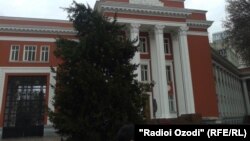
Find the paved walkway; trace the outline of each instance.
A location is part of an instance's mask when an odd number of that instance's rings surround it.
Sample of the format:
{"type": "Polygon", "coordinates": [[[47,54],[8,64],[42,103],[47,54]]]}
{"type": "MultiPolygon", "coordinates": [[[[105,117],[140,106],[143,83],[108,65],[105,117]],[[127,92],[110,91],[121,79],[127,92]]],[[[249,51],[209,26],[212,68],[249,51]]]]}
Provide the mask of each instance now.
{"type": "Polygon", "coordinates": [[[13,139],[15,138],[11,139],[0,139],[0,141],[60,141],[60,138],[58,137],[35,137],[31,138],[19,138],[13,139]]]}
{"type": "Polygon", "coordinates": [[[18,138],[14,138],[2,139],[2,130],[0,130],[0,141],[61,141],[61,139],[58,134],[55,133],[55,129],[50,126],[46,126],[44,129],[44,137],[34,137],[18,138]]]}

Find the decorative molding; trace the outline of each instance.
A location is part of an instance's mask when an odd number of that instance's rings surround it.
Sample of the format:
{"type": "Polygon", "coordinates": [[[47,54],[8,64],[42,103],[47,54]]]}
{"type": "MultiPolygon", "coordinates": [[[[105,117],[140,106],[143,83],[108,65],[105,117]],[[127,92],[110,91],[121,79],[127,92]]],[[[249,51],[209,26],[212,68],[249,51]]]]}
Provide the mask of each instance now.
{"type": "MultiPolygon", "coordinates": [[[[56,42],[56,38],[47,38],[43,37],[45,38],[41,37],[25,37],[9,36],[0,36],[0,41],[26,41],[41,42],[56,42]]],[[[72,39],[72,41],[74,41],[78,42],[80,41],[76,39],[72,39]]]]}
{"type": "Polygon", "coordinates": [[[175,27],[184,26],[187,24],[183,22],[164,21],[150,20],[140,19],[136,19],[122,18],[118,18],[117,21],[119,23],[125,24],[129,23],[133,23],[147,25],[165,25],[167,27],[175,27]]]}
{"type": "Polygon", "coordinates": [[[189,27],[187,26],[182,26],[178,29],[180,29],[180,31],[184,32],[188,31],[189,27]]]}
{"type": "Polygon", "coordinates": [[[140,24],[136,23],[131,23],[130,25],[131,29],[131,33],[137,33],[135,34],[139,33],[140,24]]]}
{"type": "Polygon", "coordinates": [[[209,21],[195,20],[187,20],[187,24],[189,27],[198,28],[203,28],[207,29],[208,28],[212,25],[213,21],[209,21]]]}
{"type": "Polygon", "coordinates": [[[164,3],[158,0],[129,0],[129,3],[134,4],[151,5],[149,6],[164,6],[164,3]]]}
{"type": "Polygon", "coordinates": [[[204,32],[194,31],[188,31],[187,34],[188,35],[202,36],[208,36],[208,32],[204,32]]]}
{"type": "Polygon", "coordinates": [[[0,32],[17,32],[32,33],[36,33],[43,34],[41,33],[45,34],[43,33],[52,34],[66,34],[75,35],[77,32],[72,28],[66,28],[56,27],[40,26],[31,26],[23,25],[25,26],[19,25],[0,25],[0,32]]]}
{"type": "Polygon", "coordinates": [[[188,26],[181,26],[179,29],[179,34],[182,36],[186,36],[187,34],[187,32],[189,28],[188,26]]]}
{"type": "Polygon", "coordinates": [[[171,17],[182,18],[186,18],[193,13],[189,11],[191,10],[176,8],[164,7],[154,6],[142,5],[134,4],[130,4],[118,2],[100,2],[102,3],[98,3],[98,10],[104,12],[117,12],[121,13],[138,14],[145,15],[160,16],[171,17]]]}
{"type": "Polygon", "coordinates": [[[163,29],[166,27],[163,25],[155,25],[154,29],[157,34],[163,34],[163,29]]]}
{"type": "Polygon", "coordinates": [[[27,41],[42,42],[54,42],[57,40],[54,38],[45,38],[31,37],[21,37],[7,36],[0,36],[0,41],[27,41]]]}
{"type": "Polygon", "coordinates": [[[140,24],[136,23],[131,23],[131,27],[136,28],[138,29],[140,26],[140,24]]]}
{"type": "Polygon", "coordinates": [[[47,19],[33,18],[19,17],[12,17],[4,16],[0,16],[0,19],[7,20],[12,20],[25,21],[40,22],[51,22],[62,23],[71,24],[73,23],[67,20],[53,19],[47,19]]]}

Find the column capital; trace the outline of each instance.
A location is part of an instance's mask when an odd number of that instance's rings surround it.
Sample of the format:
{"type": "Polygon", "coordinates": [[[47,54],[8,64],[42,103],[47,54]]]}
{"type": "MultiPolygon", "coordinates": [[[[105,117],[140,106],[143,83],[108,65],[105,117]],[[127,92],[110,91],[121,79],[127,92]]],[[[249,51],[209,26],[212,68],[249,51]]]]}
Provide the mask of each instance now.
{"type": "Polygon", "coordinates": [[[163,25],[155,25],[154,29],[156,33],[161,34],[163,34],[163,29],[166,27],[163,25]]]}
{"type": "Polygon", "coordinates": [[[181,35],[186,35],[188,30],[189,30],[189,27],[187,26],[181,26],[179,29],[180,36],[181,35]]]}
{"type": "Polygon", "coordinates": [[[139,29],[141,25],[137,23],[131,23],[130,25],[130,29],[132,33],[138,33],[139,31],[139,29]]]}

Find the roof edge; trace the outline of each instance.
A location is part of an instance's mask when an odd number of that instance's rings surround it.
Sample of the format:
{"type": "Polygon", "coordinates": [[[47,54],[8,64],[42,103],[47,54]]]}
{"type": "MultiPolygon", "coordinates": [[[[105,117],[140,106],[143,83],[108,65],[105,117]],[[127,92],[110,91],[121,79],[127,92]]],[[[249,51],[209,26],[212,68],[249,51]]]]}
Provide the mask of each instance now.
{"type": "Polygon", "coordinates": [[[71,23],[71,22],[67,20],[57,19],[50,19],[36,18],[21,17],[4,16],[0,16],[0,19],[7,20],[16,20],[23,21],[21,20],[28,21],[43,22],[48,22],[63,23],[71,23]]]}

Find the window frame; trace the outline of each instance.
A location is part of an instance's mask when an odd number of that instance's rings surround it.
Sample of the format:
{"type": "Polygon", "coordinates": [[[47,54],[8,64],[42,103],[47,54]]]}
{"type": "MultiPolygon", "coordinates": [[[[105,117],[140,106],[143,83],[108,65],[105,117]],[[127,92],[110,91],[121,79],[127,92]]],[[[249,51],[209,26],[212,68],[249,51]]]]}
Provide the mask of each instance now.
{"type": "Polygon", "coordinates": [[[37,58],[36,60],[37,52],[37,46],[35,45],[24,45],[23,54],[23,61],[26,62],[36,62],[37,58]],[[26,61],[26,55],[25,57],[26,53],[26,47],[35,47],[34,54],[34,60],[29,60],[27,59],[26,61]]]}
{"type": "Polygon", "coordinates": [[[140,66],[140,71],[141,75],[140,78],[141,76],[141,82],[150,82],[151,81],[151,77],[150,73],[151,75],[150,71],[151,73],[150,68],[151,70],[149,60],[141,60],[140,63],[139,68],[140,66]],[[147,67],[147,78],[148,80],[147,81],[143,81],[142,78],[142,66],[141,68],[142,65],[146,65],[147,67]]]}
{"type": "Polygon", "coordinates": [[[171,46],[170,42],[170,38],[166,37],[164,39],[164,54],[167,55],[172,55],[171,46]],[[169,40],[168,41],[167,45],[168,43],[168,47],[166,47],[166,43],[165,40],[169,40]],[[168,49],[169,52],[165,52],[168,51],[165,49],[168,49]]]}
{"type": "Polygon", "coordinates": [[[40,47],[40,62],[49,62],[50,56],[49,58],[50,54],[50,46],[48,45],[43,45],[41,46],[40,47]],[[42,60],[43,54],[43,47],[47,47],[48,49],[48,56],[47,61],[42,60]]]}
{"type": "MultiPolygon", "coordinates": [[[[175,86],[176,88],[174,73],[174,68],[173,61],[166,61],[165,63],[166,73],[167,76],[167,66],[170,66],[170,72],[171,80],[173,88],[172,87],[173,91],[172,89],[173,93],[173,98],[172,100],[174,104],[173,107],[174,107],[174,111],[171,111],[170,109],[170,105],[169,106],[169,110],[171,114],[176,114],[177,112],[177,106],[176,95],[176,91],[175,86]]],[[[166,81],[168,82],[167,77],[166,75],[166,81]]],[[[170,104],[170,100],[168,95],[169,103],[170,104]]],[[[166,84],[168,85],[168,83],[166,84]]]]}
{"type": "Polygon", "coordinates": [[[167,83],[170,82],[174,81],[172,80],[172,76],[171,65],[166,65],[166,75],[167,83]],[[169,69],[170,70],[167,69],[168,67],[169,69]],[[170,75],[170,79],[169,77],[170,75]]]}
{"type": "Polygon", "coordinates": [[[149,81],[149,77],[148,74],[149,68],[147,64],[142,64],[140,65],[141,69],[141,81],[144,82],[148,82],[149,81]],[[143,67],[146,67],[146,69],[143,69],[143,67]],[[142,78],[143,78],[147,78],[143,80],[142,78]],[[143,70],[144,70],[144,71],[143,72],[143,70]],[[145,71],[146,71],[146,72],[145,73],[145,71]],[[145,76],[145,74],[146,74],[146,75],[145,76]],[[143,76],[144,77],[142,77],[142,76],[143,76]]]}
{"type": "Polygon", "coordinates": [[[20,45],[11,45],[10,52],[9,61],[12,62],[18,62],[19,61],[19,57],[20,49],[21,48],[20,45]],[[17,60],[12,60],[13,52],[13,50],[14,52],[13,47],[18,47],[17,58],[17,60]]]}
{"type": "Polygon", "coordinates": [[[140,53],[144,54],[148,54],[149,53],[148,48],[148,38],[145,36],[139,36],[140,44],[140,51],[139,49],[140,53]],[[145,53],[144,51],[142,52],[143,47],[141,47],[142,43],[141,45],[141,38],[146,40],[145,41],[144,44],[145,42],[145,53]]]}
{"type": "Polygon", "coordinates": [[[176,108],[178,108],[176,107],[176,98],[175,95],[172,95],[172,96],[168,95],[168,100],[169,100],[169,111],[170,113],[177,113],[177,109],[176,108]],[[172,98],[171,97],[172,97],[172,98]],[[170,98],[171,98],[171,99],[170,98]],[[173,105],[172,105],[173,104],[173,105]]]}

